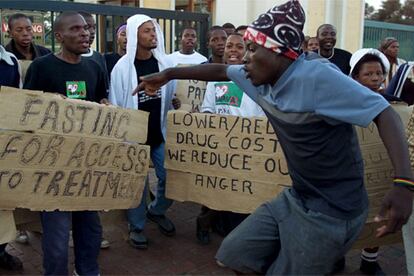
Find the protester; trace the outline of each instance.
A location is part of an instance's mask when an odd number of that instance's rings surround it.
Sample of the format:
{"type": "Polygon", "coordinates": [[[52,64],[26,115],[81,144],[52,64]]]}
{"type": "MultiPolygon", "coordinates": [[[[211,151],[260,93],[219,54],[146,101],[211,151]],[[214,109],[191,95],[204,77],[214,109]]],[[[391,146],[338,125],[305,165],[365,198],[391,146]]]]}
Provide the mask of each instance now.
{"type": "Polygon", "coordinates": [[[317,38],[318,37],[311,37],[308,39],[307,46],[307,51],[317,51],[319,48],[319,42],[317,38]]]}
{"type": "MultiPolygon", "coordinates": [[[[107,102],[107,89],[105,81],[106,74],[98,64],[89,59],[85,59],[80,56],[89,51],[89,38],[88,25],[82,16],[76,12],[63,12],[55,20],[53,29],[56,41],[61,44],[61,50],[56,54],[49,55],[36,59],[29,67],[25,81],[24,88],[34,90],[39,90],[47,92],[55,92],[68,97],[101,103],[107,102]],[[77,87],[75,92],[73,87],[77,87]]],[[[97,211],[79,211],[73,212],[57,211],[49,212],[43,211],[41,215],[41,219],[43,234],[42,238],[43,260],[44,275],[68,275],[68,251],[69,233],[72,228],[73,233],[75,260],[75,275],[99,275],[99,268],[97,260],[101,243],[102,231],[97,211]]]]}
{"type": "MultiPolygon", "coordinates": [[[[150,154],[158,181],[156,197],[146,211],[146,197],[143,196],[140,205],[136,208],[127,210],[127,215],[129,223],[129,241],[132,246],[139,249],[145,249],[148,245],[148,241],[143,232],[146,221],[146,217],[158,224],[160,231],[167,236],[175,235],[175,225],[164,215],[173,202],[165,197],[166,171],[164,167],[164,153],[167,111],[171,109],[171,103],[175,86],[175,81],[157,90],[156,96],[149,97],[142,93],[137,96],[132,96],[132,92],[138,83],[139,77],[160,71],[172,66],[169,58],[165,55],[163,34],[157,22],[146,15],[138,15],[131,16],[127,21],[127,52],[117,63],[111,72],[110,100],[112,104],[126,108],[131,108],[149,112],[149,117],[147,143],[151,148],[150,154]]],[[[147,195],[148,184],[146,185],[143,195],[147,195]]]]}
{"type": "Polygon", "coordinates": [[[235,32],[236,30],[235,26],[231,23],[227,22],[228,23],[224,23],[222,26],[222,29],[223,27],[225,31],[227,35],[227,36],[235,32]]]}
{"type": "MultiPolygon", "coordinates": [[[[0,216],[2,225],[5,229],[10,230],[4,226],[8,226],[14,230],[10,231],[5,231],[1,233],[0,240],[0,268],[8,270],[21,270],[23,267],[21,260],[17,257],[9,254],[6,250],[7,242],[12,240],[14,237],[11,236],[7,237],[6,233],[15,233],[15,227],[13,219],[13,213],[10,211],[0,211],[0,216]]],[[[0,86],[8,86],[17,88],[21,87],[20,69],[18,61],[16,57],[11,53],[6,51],[4,47],[0,44],[0,86]]]]}
{"type": "Polygon", "coordinates": [[[20,75],[20,67],[16,56],[10,52],[6,51],[6,50],[1,44],[0,47],[0,86],[7,86],[14,87],[18,88],[22,86],[20,75]]]}
{"type": "Polygon", "coordinates": [[[352,54],[342,49],[336,48],[335,49],[337,31],[333,25],[329,24],[322,24],[317,30],[317,38],[319,42],[319,50],[317,50],[318,54],[323,57],[327,59],[332,63],[336,65],[344,74],[349,75],[350,69],[349,62],[352,54]]]}
{"type": "Polygon", "coordinates": [[[313,53],[299,54],[303,39],[304,11],[297,0],[292,0],[282,5],[274,7],[251,24],[246,32],[247,50],[243,65],[206,64],[185,68],[171,68],[160,73],[141,78],[141,82],[135,91],[144,90],[149,96],[171,79],[195,79],[209,81],[224,81],[230,79],[262,107],[275,131],[287,161],[293,187],[287,188],[274,199],[262,205],[225,238],[216,256],[219,262],[241,273],[294,274],[328,274],[335,262],[345,254],[359,235],[368,214],[368,200],[364,185],[363,162],[353,124],[365,127],[374,121],[390,156],[396,177],[394,186],[385,197],[381,210],[376,220],[381,221],[388,215],[387,224],[378,228],[377,236],[381,237],[399,230],[409,217],[412,206],[412,194],[408,188],[414,185],[408,154],[404,129],[398,115],[382,96],[370,91],[339,71],[337,67],[313,53]]]}
{"type": "Polygon", "coordinates": [[[195,29],[191,28],[185,28],[181,36],[180,46],[180,50],[172,53],[173,54],[168,55],[172,61],[174,66],[176,66],[179,64],[199,64],[207,61],[207,58],[202,55],[194,50],[197,45],[197,34],[195,29]]]}
{"type": "Polygon", "coordinates": [[[208,63],[223,63],[223,58],[226,40],[227,40],[227,35],[225,31],[222,27],[215,25],[210,28],[207,34],[207,45],[210,50],[211,48],[211,55],[208,60],[208,63]]]}
{"type": "Polygon", "coordinates": [[[386,89],[386,94],[395,96],[399,98],[405,102],[409,105],[413,105],[414,103],[414,62],[408,62],[401,65],[389,84],[386,89]]]}
{"type": "Polygon", "coordinates": [[[397,39],[393,37],[388,37],[381,41],[379,48],[380,51],[386,56],[390,63],[390,70],[385,80],[385,89],[389,84],[389,83],[394,75],[395,75],[397,71],[399,66],[406,62],[405,60],[398,58],[399,50],[399,43],[397,39]]]}
{"type": "Polygon", "coordinates": [[[245,32],[246,31],[248,26],[246,25],[241,25],[237,27],[235,31],[236,32],[242,35],[243,36],[245,32]]]}
{"type": "MultiPolygon", "coordinates": [[[[210,243],[210,229],[212,229],[218,233],[223,236],[227,234],[223,227],[223,223],[219,221],[218,211],[210,209],[206,206],[202,206],[200,213],[197,217],[196,222],[196,236],[199,243],[205,245],[210,243]]],[[[226,45],[227,35],[223,27],[217,26],[212,26],[209,30],[207,34],[208,47],[211,49],[212,56],[208,59],[208,63],[224,63],[225,43],[226,45]]]]}
{"type": "Polygon", "coordinates": [[[116,31],[117,45],[117,50],[110,54],[105,54],[104,56],[109,78],[113,68],[118,61],[126,52],[126,47],[127,43],[126,36],[126,23],[124,23],[119,26],[116,31]]]}
{"type": "MultiPolygon", "coordinates": [[[[351,73],[350,72],[351,77],[362,85],[368,88],[373,92],[381,94],[382,86],[389,69],[390,65],[386,57],[378,50],[370,48],[365,48],[357,51],[353,54],[350,61],[351,73]]],[[[371,275],[385,275],[377,261],[379,247],[374,247],[372,248],[363,248],[361,255],[361,260],[360,269],[364,274],[371,275]]],[[[399,99],[395,97],[387,95],[383,95],[386,100],[391,101],[398,101],[399,99]]]]}
{"type": "MultiPolygon", "coordinates": [[[[92,47],[92,45],[94,41],[96,33],[96,23],[94,17],[90,14],[86,12],[80,11],[79,14],[81,14],[84,18],[88,25],[89,37],[89,47],[92,47]]],[[[83,57],[92,59],[93,60],[99,65],[100,65],[103,71],[107,73],[106,61],[104,57],[98,52],[90,48],[89,48],[87,53],[81,55],[83,56],[83,57]]],[[[108,87],[108,80],[109,78],[107,76],[106,80],[107,84],[106,84],[108,87]]]]}
{"type": "Polygon", "coordinates": [[[18,60],[34,60],[35,58],[43,56],[52,52],[43,46],[37,45],[33,42],[33,34],[32,23],[28,16],[20,13],[12,14],[8,19],[8,32],[11,40],[5,47],[7,51],[12,53],[16,56],[18,60]]]}

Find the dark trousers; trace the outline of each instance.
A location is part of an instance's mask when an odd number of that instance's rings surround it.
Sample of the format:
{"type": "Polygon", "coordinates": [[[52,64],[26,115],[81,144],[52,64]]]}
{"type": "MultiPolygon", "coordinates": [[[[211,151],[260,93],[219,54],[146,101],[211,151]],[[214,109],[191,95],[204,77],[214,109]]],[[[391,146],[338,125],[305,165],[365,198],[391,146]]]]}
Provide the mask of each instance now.
{"type": "Polygon", "coordinates": [[[99,275],[99,268],[97,260],[99,253],[102,234],[102,229],[97,211],[87,211],[67,212],[55,211],[53,212],[41,212],[41,218],[43,233],[42,238],[43,260],[44,275],[68,275],[68,261],[69,237],[70,231],[72,228],[74,245],[75,263],[76,272],[80,275],[99,275]]]}
{"type": "Polygon", "coordinates": [[[0,244],[0,255],[5,252],[5,249],[7,245],[7,243],[3,244],[0,244]]]}
{"type": "Polygon", "coordinates": [[[235,228],[246,218],[247,218],[248,214],[242,214],[226,211],[219,211],[211,209],[205,206],[202,206],[201,211],[197,218],[200,230],[207,231],[211,228],[215,232],[222,236],[226,236],[235,228]]]}

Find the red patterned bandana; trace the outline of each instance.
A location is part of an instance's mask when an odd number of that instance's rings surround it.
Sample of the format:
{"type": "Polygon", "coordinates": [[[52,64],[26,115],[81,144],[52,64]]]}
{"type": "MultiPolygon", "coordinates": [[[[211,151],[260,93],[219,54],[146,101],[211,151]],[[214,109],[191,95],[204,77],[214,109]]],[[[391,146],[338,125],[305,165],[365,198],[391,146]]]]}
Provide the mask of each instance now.
{"type": "Polygon", "coordinates": [[[257,20],[250,24],[244,35],[244,40],[249,40],[257,44],[273,51],[284,55],[289,58],[294,60],[299,56],[301,47],[304,37],[302,30],[305,22],[305,14],[298,0],[290,0],[290,1],[282,5],[274,7],[265,13],[260,15],[257,20]]]}

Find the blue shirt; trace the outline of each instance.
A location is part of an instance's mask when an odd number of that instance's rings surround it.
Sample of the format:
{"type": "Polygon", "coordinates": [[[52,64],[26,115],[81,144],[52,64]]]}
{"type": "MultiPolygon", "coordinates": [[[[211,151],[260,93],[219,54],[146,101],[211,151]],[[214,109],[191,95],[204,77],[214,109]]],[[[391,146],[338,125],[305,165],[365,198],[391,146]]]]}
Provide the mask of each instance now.
{"type": "Polygon", "coordinates": [[[353,125],[365,127],[380,113],[389,106],[386,100],[345,75],[334,65],[322,59],[315,59],[314,54],[304,54],[291,64],[274,86],[269,85],[254,86],[247,78],[242,65],[228,66],[227,76],[233,81],[263,108],[278,137],[281,146],[284,151],[295,193],[302,201],[306,208],[331,216],[343,219],[351,219],[361,214],[363,209],[368,207],[367,195],[363,183],[363,162],[358,142],[353,125]]]}

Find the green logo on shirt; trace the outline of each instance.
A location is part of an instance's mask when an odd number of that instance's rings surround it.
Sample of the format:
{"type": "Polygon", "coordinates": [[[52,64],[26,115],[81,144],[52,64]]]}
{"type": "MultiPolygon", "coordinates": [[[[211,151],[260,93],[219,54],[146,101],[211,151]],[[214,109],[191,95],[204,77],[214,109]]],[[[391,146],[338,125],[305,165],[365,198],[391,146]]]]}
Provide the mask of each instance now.
{"type": "Polygon", "coordinates": [[[75,99],[85,99],[86,97],[86,85],[85,81],[67,81],[66,84],[66,94],[68,98],[75,99]]]}
{"type": "Polygon", "coordinates": [[[243,92],[236,84],[229,82],[218,82],[215,84],[216,96],[216,105],[226,105],[231,106],[240,107],[244,93],[243,92]]]}

